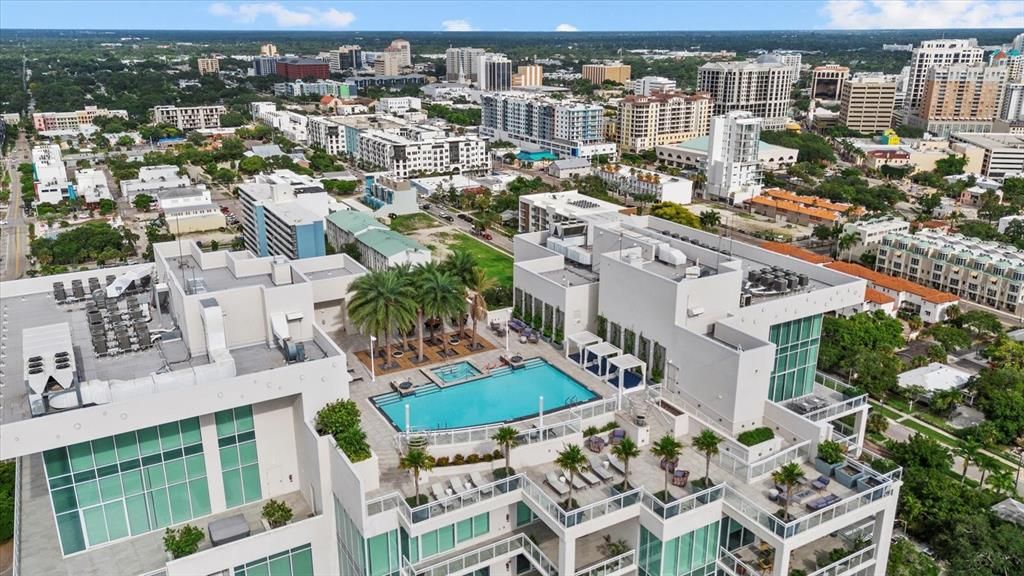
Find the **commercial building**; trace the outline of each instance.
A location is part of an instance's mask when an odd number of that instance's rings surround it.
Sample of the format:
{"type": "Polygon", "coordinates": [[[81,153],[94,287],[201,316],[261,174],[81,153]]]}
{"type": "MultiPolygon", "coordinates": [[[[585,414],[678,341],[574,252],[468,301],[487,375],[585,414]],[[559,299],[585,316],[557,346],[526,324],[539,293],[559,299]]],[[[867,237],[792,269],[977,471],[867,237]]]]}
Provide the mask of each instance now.
{"type": "Polygon", "coordinates": [[[840,123],[855,131],[867,134],[882,132],[891,127],[894,113],[897,88],[897,82],[892,78],[880,75],[859,75],[843,82],[841,92],[840,123]]]}
{"type": "Polygon", "coordinates": [[[607,80],[613,82],[624,85],[628,84],[630,80],[631,70],[631,66],[620,63],[608,63],[604,64],[584,64],[582,67],[582,78],[596,85],[600,85],[607,80]]]}
{"type": "Polygon", "coordinates": [[[474,67],[477,74],[476,83],[479,89],[483,91],[499,92],[509,90],[512,85],[512,62],[503,54],[483,53],[476,56],[474,67]]]}
{"type": "Polygon", "coordinates": [[[628,95],[620,100],[616,122],[616,133],[618,144],[622,150],[633,152],[648,150],[657,146],[676,143],[707,135],[709,131],[713,106],[713,102],[709,95],[703,94],[688,95],[680,93],[659,91],[650,96],[628,95]]]}
{"type": "Polygon", "coordinates": [[[411,45],[409,41],[402,38],[397,38],[391,42],[387,48],[399,52],[401,56],[399,63],[401,67],[412,67],[411,45]]]}
{"type": "Polygon", "coordinates": [[[96,117],[113,117],[127,119],[128,115],[127,110],[114,110],[102,109],[95,106],[87,106],[82,110],[67,112],[37,112],[32,115],[34,129],[39,132],[58,130],[69,130],[78,131],[85,125],[92,125],[96,117]]]}
{"type": "Polygon", "coordinates": [[[360,92],[370,87],[393,88],[400,88],[406,86],[420,86],[426,84],[426,77],[421,74],[404,74],[397,76],[376,75],[370,76],[354,76],[346,79],[347,82],[355,85],[360,92]]]}
{"type": "Polygon", "coordinates": [[[476,82],[478,78],[477,75],[476,63],[479,56],[485,53],[485,50],[481,48],[461,47],[462,48],[448,48],[445,53],[446,63],[446,80],[450,82],[469,83],[476,82]]]}
{"type": "Polygon", "coordinates": [[[412,239],[391,230],[368,214],[353,210],[334,212],[327,219],[327,239],[338,251],[348,244],[354,243],[359,251],[361,261],[369,270],[380,271],[405,265],[416,266],[431,262],[431,251],[412,239]]]}
{"type": "Polygon", "coordinates": [[[212,200],[210,192],[205,186],[173,188],[159,191],[156,196],[158,206],[166,221],[168,230],[175,235],[201,231],[214,230],[225,227],[226,223],[225,215],[212,200]]]}
{"type": "MultiPolygon", "coordinates": [[[[599,377],[607,372],[612,395],[606,400],[642,417],[616,418],[628,436],[652,441],[664,433],[679,437],[680,414],[688,417],[685,439],[709,428],[724,439],[718,456],[711,459],[724,486],[722,515],[699,505],[685,513],[649,516],[642,497],[637,503],[639,519],[632,522],[633,504],[609,507],[601,495],[591,503],[601,511],[592,516],[550,522],[559,534],[587,534],[596,542],[603,530],[638,546],[635,558],[637,574],[789,573],[791,568],[824,568],[802,560],[812,551],[829,546],[829,536],[858,533],[871,542],[873,566],[853,557],[843,564],[848,571],[884,575],[900,480],[876,500],[841,488],[852,482],[832,480],[829,490],[844,490],[829,501],[846,501],[827,516],[829,524],[807,520],[791,531],[762,524],[777,506],[765,497],[766,479],[782,461],[796,461],[811,478],[810,463],[818,442],[845,436],[835,418],[853,415],[849,455],[857,455],[868,411],[862,395],[854,402],[816,383],[815,370],[822,315],[863,301],[866,282],[825,268],[738,242],[719,252],[720,237],[651,217],[598,216],[551,224],[548,229],[515,237],[514,310],[555,333],[564,333],[569,361],[599,377]],[[773,448],[744,449],[735,439],[738,433],[760,426],[788,431],[773,448]],[[694,541],[712,542],[705,527],[719,522],[718,553],[694,553],[694,541]],[[746,547],[758,540],[762,549],[774,549],[762,569],[751,566],[757,556],[746,547]],[[634,387],[626,389],[621,372],[630,365],[634,387]],[[654,392],[643,373],[657,374],[654,392]],[[796,455],[802,443],[808,442],[808,456],[796,455]],[[652,415],[659,405],[676,407],[652,415]],[[821,402],[804,403],[809,396],[821,397],[821,402]]],[[[560,573],[580,573],[606,559],[589,556],[581,539],[579,548],[560,544],[556,566],[560,573]]],[[[671,464],[650,460],[650,477],[630,466],[641,490],[650,483],[660,489],[671,464]]],[[[561,489],[555,473],[536,494],[561,489]]],[[[820,504],[806,501],[798,508],[813,517],[820,504]]],[[[695,459],[681,468],[704,466],[697,453],[695,459]]],[[[594,466],[598,473],[605,471],[600,454],[594,466]]]]}
{"type": "MultiPolygon", "coordinates": [[[[695,170],[707,170],[707,159],[710,140],[708,136],[688,140],[675,144],[656,146],[656,153],[658,161],[669,166],[695,170]]],[[[800,151],[760,141],[757,150],[759,164],[762,170],[775,170],[787,168],[797,162],[800,151]]]]}
{"type": "Polygon", "coordinates": [[[408,56],[408,52],[403,52],[401,48],[390,46],[380,53],[374,61],[373,69],[375,74],[380,75],[399,75],[403,69],[411,66],[406,63],[408,56]]]}
{"type": "Polygon", "coordinates": [[[277,59],[276,68],[276,74],[281,76],[289,80],[295,80],[311,78],[320,79],[327,79],[330,75],[330,71],[328,63],[323,60],[306,58],[290,57],[286,57],[277,59]]]}
{"type": "Polygon", "coordinates": [[[363,67],[363,59],[362,50],[359,45],[344,45],[335,50],[329,51],[328,63],[330,72],[335,73],[358,70],[363,67]]]}
{"type": "Polygon", "coordinates": [[[197,70],[200,75],[216,75],[220,73],[219,59],[215,58],[197,58],[197,70]]]}
{"type": "Polygon", "coordinates": [[[543,85],[543,67],[537,63],[530,65],[521,65],[517,67],[517,72],[513,77],[513,86],[522,87],[534,87],[543,85]]]}
{"type": "Polygon", "coordinates": [[[277,56],[278,52],[276,45],[272,43],[262,44],[260,50],[260,56],[277,56]]]}
{"type": "Polygon", "coordinates": [[[276,96],[289,96],[293,97],[313,95],[326,96],[333,96],[337,98],[353,98],[357,96],[358,90],[354,83],[348,81],[344,82],[329,79],[312,82],[305,82],[299,79],[293,82],[279,83],[274,84],[273,91],[276,96]]]}
{"type": "Polygon", "coordinates": [[[843,227],[843,234],[854,234],[857,238],[856,243],[849,248],[849,259],[856,260],[864,253],[874,253],[880,245],[886,234],[894,233],[901,234],[910,232],[910,223],[900,218],[880,217],[845,223],[843,227]]]}
{"type": "Polygon", "coordinates": [[[158,106],[153,108],[154,123],[165,123],[174,126],[180,130],[187,130],[213,128],[221,128],[220,119],[227,111],[225,107],[220,105],[206,106],[181,107],[173,106],[158,106]]]}
{"type": "Polygon", "coordinates": [[[984,50],[977,46],[977,39],[942,39],[921,42],[920,46],[912,50],[910,67],[908,71],[908,81],[904,106],[909,113],[916,113],[921,109],[924,99],[926,84],[930,71],[935,67],[947,67],[955,65],[977,66],[983,62],[984,50]]]}
{"type": "Polygon", "coordinates": [[[652,76],[647,76],[642,78],[636,79],[631,81],[631,89],[633,94],[639,96],[650,96],[659,93],[676,91],[677,85],[675,81],[664,77],[652,76]]]}
{"type": "Polygon", "coordinates": [[[739,204],[747,201],[761,193],[761,172],[759,158],[759,138],[763,120],[746,111],[734,111],[722,116],[716,116],[712,119],[709,139],[706,170],[706,194],[708,198],[734,204],[739,204]]]}
{"type": "Polygon", "coordinates": [[[361,201],[372,210],[374,215],[380,217],[395,215],[405,215],[419,212],[416,189],[412,186],[409,180],[400,180],[388,177],[387,174],[377,174],[371,173],[364,176],[364,188],[361,201]]]}
{"type": "Polygon", "coordinates": [[[526,151],[548,151],[562,158],[577,157],[589,159],[602,154],[614,159],[616,153],[615,143],[604,142],[604,109],[599,105],[557,101],[553,99],[531,94],[513,93],[488,93],[481,96],[482,118],[480,132],[485,137],[510,141],[526,151]]]}
{"type": "Polygon", "coordinates": [[[409,96],[403,97],[390,97],[377,99],[375,110],[379,113],[384,113],[398,115],[404,114],[411,111],[418,111],[422,109],[422,101],[420,98],[409,96]]]}
{"type": "Polygon", "coordinates": [[[746,111],[763,120],[763,128],[767,130],[779,130],[784,128],[789,119],[792,85],[794,79],[792,67],[785,64],[777,56],[763,55],[754,61],[740,62],[709,62],[701,66],[698,72],[698,91],[710,94],[714,102],[713,115],[718,116],[735,111],[746,111]]]}
{"type": "Polygon", "coordinates": [[[267,126],[281,131],[289,140],[300,143],[306,143],[308,139],[308,116],[289,110],[278,110],[274,102],[251,102],[250,108],[253,119],[267,126]]]}
{"type": "Polygon", "coordinates": [[[974,239],[960,235],[924,230],[915,234],[893,233],[885,236],[878,250],[875,269],[880,272],[903,278],[958,295],[960,298],[1018,316],[1024,313],[1024,252],[1010,245],[974,239]]]}
{"type": "Polygon", "coordinates": [[[551,162],[546,169],[547,173],[552,176],[559,179],[567,179],[589,175],[592,171],[593,167],[590,161],[580,158],[568,158],[551,162]]]}
{"type": "Polygon", "coordinates": [[[35,191],[38,203],[45,203],[56,204],[67,198],[74,198],[74,188],[68,181],[66,169],[61,153],[60,146],[55,144],[34,146],[31,150],[35,191]]]}
{"type": "Polygon", "coordinates": [[[967,144],[976,149],[983,151],[982,159],[980,168],[973,172],[989,178],[997,178],[1024,174],[1024,134],[999,134],[995,133],[983,134],[955,133],[950,136],[951,142],[967,144]]]}
{"type": "Polygon", "coordinates": [[[100,202],[100,200],[114,200],[109,188],[106,174],[104,171],[93,168],[78,168],[75,173],[75,177],[76,183],[74,189],[76,197],[82,199],[87,204],[95,204],[100,202]]]}
{"type": "Polygon", "coordinates": [[[367,129],[358,132],[356,158],[387,173],[398,180],[434,173],[447,173],[464,174],[481,173],[489,168],[485,142],[476,136],[468,135],[447,135],[442,132],[408,129],[397,132],[388,132],[378,129],[367,129]]]}
{"type": "Polygon", "coordinates": [[[1010,123],[1018,123],[1024,120],[1024,83],[1008,83],[1005,88],[1003,93],[1001,106],[999,114],[999,119],[1010,123]]]}
{"type": "Polygon", "coordinates": [[[844,85],[848,79],[850,74],[849,68],[837,65],[825,65],[815,67],[812,71],[810,89],[810,98],[831,101],[839,100],[843,92],[844,85]]]}
{"type": "Polygon", "coordinates": [[[611,215],[633,211],[614,203],[598,200],[574,191],[525,195],[520,197],[519,212],[519,233],[546,231],[552,225],[562,222],[573,222],[585,217],[597,217],[603,215],[611,215]]]}
{"type": "Polygon", "coordinates": [[[952,66],[932,67],[927,74],[918,110],[909,116],[908,124],[940,137],[947,137],[954,132],[990,132],[992,124],[998,115],[1000,101],[1007,74],[1006,68],[978,65],[972,66],[961,64],[952,66]]]}
{"type": "Polygon", "coordinates": [[[287,183],[254,182],[238,185],[235,189],[242,204],[241,219],[246,249],[259,256],[284,256],[291,259],[299,259],[326,255],[324,240],[324,219],[329,213],[330,198],[324,189],[318,186],[293,186],[287,183]]]}
{"type": "Polygon", "coordinates": [[[785,222],[794,223],[806,226],[831,225],[845,221],[848,217],[863,214],[864,210],[851,204],[833,202],[819,197],[798,195],[778,188],[770,188],[762,191],[762,195],[749,199],[749,207],[752,212],[773,218],[778,222],[785,222]]]}
{"type": "Polygon", "coordinates": [[[154,166],[144,166],[139,169],[137,178],[121,180],[120,185],[122,195],[130,202],[139,194],[145,194],[156,197],[161,190],[190,187],[192,183],[188,176],[179,173],[179,167],[172,165],[156,165],[154,166]]]}
{"type": "Polygon", "coordinates": [[[275,55],[271,56],[259,56],[252,59],[253,66],[251,70],[253,75],[258,76],[262,76],[273,75],[277,73],[277,64],[279,57],[275,55]]]}
{"type": "Polygon", "coordinates": [[[870,289],[894,300],[894,307],[897,311],[902,310],[918,315],[928,324],[944,321],[950,308],[959,305],[960,299],[957,295],[898,277],[873,270],[855,263],[836,261],[824,265],[826,267],[848,275],[866,280],[870,289]]]}
{"type": "Polygon", "coordinates": [[[617,164],[604,164],[593,173],[607,183],[608,193],[643,204],[652,204],[658,202],[672,202],[680,204],[691,204],[693,194],[693,182],[685,178],[617,164]]]}

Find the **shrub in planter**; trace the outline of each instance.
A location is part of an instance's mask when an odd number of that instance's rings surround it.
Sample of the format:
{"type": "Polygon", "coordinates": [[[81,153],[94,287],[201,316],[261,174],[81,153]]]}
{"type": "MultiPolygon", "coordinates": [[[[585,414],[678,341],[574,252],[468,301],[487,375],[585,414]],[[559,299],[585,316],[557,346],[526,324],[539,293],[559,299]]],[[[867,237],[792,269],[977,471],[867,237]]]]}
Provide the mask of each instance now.
{"type": "Polygon", "coordinates": [[[767,427],[761,427],[742,432],[737,436],[737,440],[745,446],[754,446],[774,438],[774,433],[772,429],[767,427]]]}
{"type": "Polygon", "coordinates": [[[853,398],[864,395],[866,393],[865,390],[855,386],[848,387],[850,388],[845,388],[842,392],[843,396],[848,399],[853,398]]]}
{"type": "Polygon", "coordinates": [[[479,462],[480,462],[480,457],[478,454],[474,453],[467,456],[465,462],[468,464],[475,464],[479,462]]]}
{"type": "Polygon", "coordinates": [[[453,457],[452,461],[452,465],[460,465],[464,463],[465,461],[465,457],[461,454],[457,454],[453,457]]]}
{"type": "Polygon", "coordinates": [[[283,526],[293,518],[293,511],[286,503],[271,499],[262,507],[262,517],[267,521],[271,528],[275,528],[283,526]]]}
{"type": "Polygon", "coordinates": [[[832,475],[833,471],[843,463],[845,454],[845,448],[838,442],[828,440],[819,444],[817,454],[815,461],[815,469],[819,472],[827,476],[832,475]]]}
{"type": "Polygon", "coordinates": [[[340,400],[326,405],[318,411],[315,421],[315,428],[320,435],[329,435],[333,436],[338,446],[348,457],[353,463],[362,461],[370,458],[371,452],[365,433],[361,428],[361,418],[359,410],[354,401],[348,400],[340,400]]]}
{"type": "Polygon", "coordinates": [[[590,427],[585,428],[583,432],[583,437],[590,437],[596,435],[600,433],[600,431],[597,427],[593,426],[588,426],[590,427]]]}
{"type": "Polygon", "coordinates": [[[492,453],[486,453],[481,456],[481,460],[484,462],[489,462],[493,461],[494,457],[492,453]]]}
{"type": "Polygon", "coordinates": [[[496,460],[504,457],[504,456],[503,452],[499,449],[495,449],[492,454],[493,459],[496,460]]]}
{"type": "Polygon", "coordinates": [[[435,459],[435,467],[444,467],[450,465],[450,460],[448,456],[443,456],[435,459]]]}
{"type": "Polygon", "coordinates": [[[192,554],[196,552],[205,536],[203,531],[189,523],[178,528],[166,528],[163,541],[165,549],[175,559],[181,558],[192,554]]]}

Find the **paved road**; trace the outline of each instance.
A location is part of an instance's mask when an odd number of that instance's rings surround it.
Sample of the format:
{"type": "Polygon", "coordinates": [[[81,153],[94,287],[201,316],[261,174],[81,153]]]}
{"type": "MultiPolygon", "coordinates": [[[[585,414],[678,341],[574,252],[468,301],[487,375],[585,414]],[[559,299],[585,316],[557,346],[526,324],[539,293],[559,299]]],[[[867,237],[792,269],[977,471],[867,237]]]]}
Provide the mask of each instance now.
{"type": "MultiPolygon", "coordinates": [[[[430,210],[424,211],[433,216],[447,226],[458,230],[467,234],[472,235],[473,225],[457,216],[460,214],[470,214],[467,212],[459,211],[443,205],[432,204],[430,210]],[[453,217],[453,221],[449,222],[441,218],[441,213],[446,213],[453,217]]],[[[491,230],[492,239],[488,240],[478,237],[477,239],[498,249],[511,255],[513,252],[513,244],[512,239],[495,230],[491,230]]]]}
{"type": "Polygon", "coordinates": [[[28,160],[28,144],[23,134],[19,134],[16,144],[7,157],[3,158],[3,166],[11,175],[11,191],[8,209],[0,219],[8,222],[0,228],[0,276],[0,280],[14,280],[22,277],[29,268],[27,256],[29,248],[28,221],[23,212],[21,196],[20,175],[17,169],[19,164],[28,160]]]}

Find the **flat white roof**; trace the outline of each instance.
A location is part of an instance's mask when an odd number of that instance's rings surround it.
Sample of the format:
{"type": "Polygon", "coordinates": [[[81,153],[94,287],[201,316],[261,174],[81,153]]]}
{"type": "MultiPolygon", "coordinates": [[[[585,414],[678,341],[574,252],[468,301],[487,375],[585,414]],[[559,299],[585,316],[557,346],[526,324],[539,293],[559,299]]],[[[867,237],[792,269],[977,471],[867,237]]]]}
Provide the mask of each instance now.
{"type": "Polygon", "coordinates": [[[928,365],[901,373],[898,378],[899,386],[905,388],[916,385],[925,388],[929,393],[960,388],[964,386],[971,377],[971,373],[937,362],[933,362],[928,365]]]}

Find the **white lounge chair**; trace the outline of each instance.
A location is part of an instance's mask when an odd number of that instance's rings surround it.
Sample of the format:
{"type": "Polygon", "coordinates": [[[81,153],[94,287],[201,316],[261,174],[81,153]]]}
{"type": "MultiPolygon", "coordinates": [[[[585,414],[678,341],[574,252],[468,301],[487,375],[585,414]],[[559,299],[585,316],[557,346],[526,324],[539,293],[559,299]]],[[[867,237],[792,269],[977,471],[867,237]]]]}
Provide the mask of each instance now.
{"type": "Polygon", "coordinates": [[[560,496],[566,496],[570,491],[569,486],[562,482],[554,472],[548,472],[545,477],[545,482],[560,496]]]}
{"type": "Polygon", "coordinates": [[[574,474],[571,482],[574,489],[579,490],[585,489],[589,486],[581,479],[579,474],[574,474]]]}
{"type": "Polygon", "coordinates": [[[431,489],[432,493],[437,500],[442,500],[447,499],[448,495],[442,485],[442,484],[436,482],[431,485],[431,489]]]}
{"type": "Polygon", "coordinates": [[[602,480],[592,472],[585,469],[581,471],[577,475],[590,485],[594,485],[599,483],[602,480]]]}
{"type": "Polygon", "coordinates": [[[592,456],[588,458],[592,471],[603,481],[611,480],[614,476],[607,470],[599,458],[592,456]]]}
{"type": "MultiPolygon", "coordinates": [[[[476,488],[480,488],[488,484],[481,476],[480,472],[472,472],[470,475],[470,479],[473,484],[476,488]]],[[[487,493],[489,494],[494,488],[489,489],[481,492],[487,493]]]]}
{"type": "Polygon", "coordinates": [[[625,467],[621,460],[613,454],[609,454],[608,459],[611,466],[613,468],[620,473],[625,475],[625,467]]]}
{"type": "Polygon", "coordinates": [[[456,476],[458,477],[451,478],[449,482],[450,485],[455,494],[461,494],[466,491],[464,479],[460,476],[456,476]]]}

